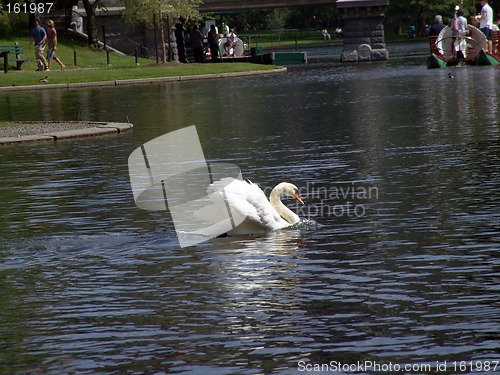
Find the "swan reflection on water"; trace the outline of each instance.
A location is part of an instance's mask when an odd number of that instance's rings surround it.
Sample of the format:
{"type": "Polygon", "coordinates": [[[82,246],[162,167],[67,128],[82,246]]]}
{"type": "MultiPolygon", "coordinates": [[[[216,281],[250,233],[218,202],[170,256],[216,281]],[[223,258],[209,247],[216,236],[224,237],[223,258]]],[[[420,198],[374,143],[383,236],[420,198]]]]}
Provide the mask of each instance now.
{"type": "Polygon", "coordinates": [[[214,268],[212,274],[217,283],[223,286],[223,290],[232,295],[237,296],[244,292],[268,290],[273,286],[279,286],[286,289],[294,287],[297,280],[290,276],[297,264],[297,260],[303,258],[303,252],[307,250],[307,236],[302,229],[290,227],[279,231],[262,234],[233,237],[218,238],[210,240],[211,255],[210,267],[214,268]]]}

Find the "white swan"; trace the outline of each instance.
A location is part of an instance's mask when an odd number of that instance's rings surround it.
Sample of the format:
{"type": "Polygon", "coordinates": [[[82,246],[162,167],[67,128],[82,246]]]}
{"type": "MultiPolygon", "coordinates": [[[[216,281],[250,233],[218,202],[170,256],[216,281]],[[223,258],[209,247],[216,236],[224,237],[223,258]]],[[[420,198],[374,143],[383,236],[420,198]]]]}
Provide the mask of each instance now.
{"type": "MultiPolygon", "coordinates": [[[[198,210],[195,214],[196,218],[214,223],[213,229],[217,228],[217,223],[227,220],[228,209],[233,217],[240,218],[227,235],[232,236],[261,233],[278,230],[291,226],[300,222],[300,217],[284,205],[281,201],[281,195],[293,197],[304,204],[295,185],[284,182],[280,183],[271,191],[269,201],[259,186],[253,183],[229,178],[225,178],[209,185],[207,191],[214,204],[198,210]]],[[[208,228],[208,234],[212,231],[208,228]]]]}

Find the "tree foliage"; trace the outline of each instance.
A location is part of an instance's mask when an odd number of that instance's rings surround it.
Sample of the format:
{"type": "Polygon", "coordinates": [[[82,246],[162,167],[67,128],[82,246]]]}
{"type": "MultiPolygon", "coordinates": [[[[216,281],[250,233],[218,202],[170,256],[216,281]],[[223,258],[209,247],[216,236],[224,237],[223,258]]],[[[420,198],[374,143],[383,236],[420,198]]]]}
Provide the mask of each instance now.
{"type": "Polygon", "coordinates": [[[275,9],[274,9],[268,13],[265,17],[265,21],[269,29],[273,30],[280,29],[284,28],[286,24],[287,19],[289,15],[289,10],[287,9],[282,9],[284,8],[278,9],[279,8],[275,9]]]}
{"type": "Polygon", "coordinates": [[[415,25],[421,34],[424,32],[426,24],[432,24],[436,14],[442,15],[445,22],[453,17],[454,12],[454,8],[457,4],[463,9],[466,16],[478,13],[479,0],[395,0],[391,0],[387,9],[386,16],[386,23],[391,25],[404,26],[415,25]]]}
{"type": "Polygon", "coordinates": [[[171,19],[176,19],[180,17],[187,19],[199,19],[200,17],[198,9],[200,4],[202,3],[202,0],[121,0],[126,9],[124,15],[126,22],[136,25],[138,24],[150,27],[154,27],[154,23],[155,17],[163,17],[167,16],[171,19]]]}
{"type": "MultiPolygon", "coordinates": [[[[320,29],[341,26],[342,21],[335,5],[324,5],[322,6],[308,6],[285,9],[269,9],[248,11],[237,15],[233,14],[224,17],[224,23],[234,25],[238,30],[262,30],[275,29],[276,20],[286,28],[309,29],[320,29]]],[[[394,26],[405,27],[412,25],[416,26],[422,34],[425,30],[425,25],[433,23],[435,15],[440,14],[446,22],[453,16],[455,6],[458,5],[463,8],[466,16],[479,13],[480,7],[479,0],[390,0],[386,13],[386,26],[390,28],[394,26]]],[[[490,1],[490,5],[498,12],[500,9],[497,4],[500,0],[490,1]]]]}
{"type": "Polygon", "coordinates": [[[223,22],[227,24],[232,25],[238,30],[271,30],[283,28],[302,29],[306,28],[317,29],[334,26],[338,25],[338,14],[335,5],[324,5],[324,6],[284,8],[256,10],[247,11],[247,12],[235,15],[225,16],[223,22]]]}
{"type": "MultiPolygon", "coordinates": [[[[125,21],[133,25],[140,25],[158,30],[161,38],[162,59],[163,63],[167,62],[167,51],[170,47],[170,32],[167,32],[168,36],[166,41],[165,37],[164,20],[167,19],[167,26],[171,27],[169,20],[176,22],[179,18],[188,19],[192,21],[196,21],[200,18],[199,11],[199,6],[203,0],[121,0],[125,8],[124,17],[125,21]]],[[[168,52],[168,62],[171,58],[171,54],[168,52]]]]}
{"type": "MultiPolygon", "coordinates": [[[[301,29],[318,29],[343,26],[336,5],[323,5],[321,6],[314,6],[285,9],[267,9],[250,11],[225,19],[224,23],[235,25],[238,30],[263,30],[276,29],[277,20],[284,28],[301,29]]],[[[413,24],[422,35],[426,32],[426,25],[433,24],[435,15],[440,14],[446,22],[453,16],[455,6],[459,5],[464,11],[466,16],[479,13],[480,7],[479,0],[390,0],[386,12],[386,18],[385,22],[386,28],[406,28],[413,24]]],[[[500,9],[496,2],[490,1],[490,5],[498,12],[500,9]]]]}

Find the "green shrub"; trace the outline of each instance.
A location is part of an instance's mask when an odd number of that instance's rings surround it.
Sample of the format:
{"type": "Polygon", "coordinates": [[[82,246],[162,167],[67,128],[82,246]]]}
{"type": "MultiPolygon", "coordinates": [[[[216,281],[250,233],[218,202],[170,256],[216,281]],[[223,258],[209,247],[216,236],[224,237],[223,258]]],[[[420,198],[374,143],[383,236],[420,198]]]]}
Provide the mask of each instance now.
{"type": "Polygon", "coordinates": [[[0,37],[5,37],[11,33],[11,26],[9,16],[7,12],[0,12],[0,37]]]}
{"type": "Polygon", "coordinates": [[[10,19],[11,31],[12,33],[17,34],[21,33],[26,34],[27,39],[28,38],[30,33],[28,25],[29,25],[29,17],[27,14],[23,13],[18,13],[20,14],[11,14],[9,18],[10,19]]]}

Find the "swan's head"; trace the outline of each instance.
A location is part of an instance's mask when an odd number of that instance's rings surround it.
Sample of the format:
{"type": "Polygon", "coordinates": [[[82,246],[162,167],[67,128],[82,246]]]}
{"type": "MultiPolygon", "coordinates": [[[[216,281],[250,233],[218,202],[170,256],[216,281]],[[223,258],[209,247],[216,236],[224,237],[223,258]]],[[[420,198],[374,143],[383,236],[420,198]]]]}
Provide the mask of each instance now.
{"type": "Polygon", "coordinates": [[[293,184],[285,182],[283,182],[279,184],[272,190],[275,191],[280,195],[283,195],[295,198],[298,201],[302,204],[304,204],[304,203],[300,196],[298,188],[293,184]]]}

